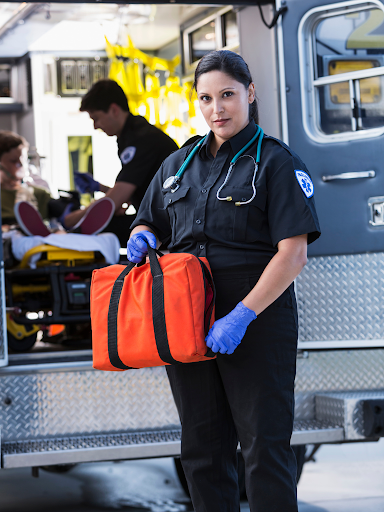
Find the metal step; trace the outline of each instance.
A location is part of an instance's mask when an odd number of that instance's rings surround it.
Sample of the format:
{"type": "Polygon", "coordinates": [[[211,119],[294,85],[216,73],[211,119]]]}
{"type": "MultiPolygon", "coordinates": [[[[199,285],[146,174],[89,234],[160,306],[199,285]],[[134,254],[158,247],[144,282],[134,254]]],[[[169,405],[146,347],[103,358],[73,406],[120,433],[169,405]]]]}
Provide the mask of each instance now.
{"type": "Polygon", "coordinates": [[[336,422],[332,422],[327,420],[319,420],[299,420],[294,422],[294,428],[291,440],[291,445],[326,443],[338,442],[344,440],[344,430],[342,425],[336,422]]]}
{"type": "Polygon", "coordinates": [[[63,437],[12,442],[4,442],[1,447],[3,468],[27,467],[58,464],[112,460],[176,456],[180,454],[180,445],[181,429],[147,432],[63,437]]]}
{"type": "MultiPolygon", "coordinates": [[[[151,458],[156,457],[179,456],[181,443],[181,429],[142,432],[63,437],[1,443],[2,468],[30,467],[59,464],[128,459],[151,458]]],[[[343,427],[323,421],[310,420],[295,422],[292,440],[292,444],[301,444],[343,441],[344,436],[343,427]]]]}
{"type": "MultiPolygon", "coordinates": [[[[377,390],[375,391],[359,391],[337,392],[323,393],[315,395],[315,404],[316,418],[321,421],[326,421],[343,426],[346,440],[356,440],[367,439],[367,423],[370,419],[365,411],[371,406],[378,409],[377,414],[378,426],[383,424],[384,408],[382,404],[384,400],[384,390],[377,390]]],[[[369,439],[377,439],[384,434],[384,428],[377,428],[377,434],[373,433],[369,439]]],[[[370,431],[375,432],[375,429],[369,428],[370,431]]]]}

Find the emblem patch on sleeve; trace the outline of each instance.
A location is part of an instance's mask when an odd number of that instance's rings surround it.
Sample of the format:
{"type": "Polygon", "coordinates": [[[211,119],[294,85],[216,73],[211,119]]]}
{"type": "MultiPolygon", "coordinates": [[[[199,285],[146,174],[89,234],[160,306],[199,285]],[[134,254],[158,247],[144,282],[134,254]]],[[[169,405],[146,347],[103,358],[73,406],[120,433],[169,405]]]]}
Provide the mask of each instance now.
{"type": "Polygon", "coordinates": [[[300,186],[307,198],[313,197],[312,196],[314,192],[314,187],[313,183],[311,179],[307,173],[301,170],[295,170],[294,173],[295,171],[296,178],[300,186]]]}
{"type": "Polygon", "coordinates": [[[136,152],[136,147],[132,146],[129,146],[124,149],[120,155],[120,159],[123,164],[126,164],[130,162],[133,158],[136,152]]]}

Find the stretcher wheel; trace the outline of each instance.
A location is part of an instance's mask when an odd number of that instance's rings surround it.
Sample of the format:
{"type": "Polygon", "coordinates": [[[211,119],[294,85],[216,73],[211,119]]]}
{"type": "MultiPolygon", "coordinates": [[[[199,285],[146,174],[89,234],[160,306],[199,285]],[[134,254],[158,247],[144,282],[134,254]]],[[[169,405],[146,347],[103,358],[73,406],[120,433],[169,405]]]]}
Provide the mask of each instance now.
{"type": "Polygon", "coordinates": [[[8,348],[13,352],[22,352],[27,351],[31,349],[35,343],[37,338],[37,332],[33,332],[32,334],[21,339],[17,338],[7,330],[8,348]]]}

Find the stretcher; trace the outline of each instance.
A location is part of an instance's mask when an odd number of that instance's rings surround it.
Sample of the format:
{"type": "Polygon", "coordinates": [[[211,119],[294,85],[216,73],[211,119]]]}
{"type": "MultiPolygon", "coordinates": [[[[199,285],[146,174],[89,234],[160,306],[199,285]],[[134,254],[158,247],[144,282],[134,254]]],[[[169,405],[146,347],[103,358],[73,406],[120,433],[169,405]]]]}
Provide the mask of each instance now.
{"type": "Polygon", "coordinates": [[[27,251],[18,265],[5,271],[5,288],[6,294],[8,347],[13,352],[22,352],[30,350],[37,340],[39,331],[43,332],[42,340],[53,342],[56,336],[47,336],[54,326],[62,325],[63,329],[56,328],[56,332],[65,329],[65,334],[60,337],[60,341],[75,342],[90,340],[90,325],[89,296],[92,271],[108,265],[102,255],[96,251],[80,251],[42,244],[27,251]],[[41,252],[41,258],[37,261],[35,269],[29,268],[29,262],[32,257],[41,252]]]}

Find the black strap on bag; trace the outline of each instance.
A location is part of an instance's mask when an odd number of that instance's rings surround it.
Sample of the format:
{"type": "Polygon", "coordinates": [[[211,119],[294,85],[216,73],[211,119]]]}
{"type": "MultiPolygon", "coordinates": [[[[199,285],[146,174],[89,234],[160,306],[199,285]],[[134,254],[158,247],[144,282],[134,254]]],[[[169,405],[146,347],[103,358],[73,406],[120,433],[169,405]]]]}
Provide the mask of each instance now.
{"type": "Polygon", "coordinates": [[[152,293],[152,299],[153,321],[156,344],[159,356],[165,363],[172,364],[179,364],[181,363],[173,358],[170,351],[166,327],[164,301],[164,277],[158,260],[156,255],[156,251],[147,244],[151,272],[153,278],[152,293]]]}
{"type": "MultiPolygon", "coordinates": [[[[156,344],[159,356],[164,363],[173,364],[181,364],[181,362],[174,359],[171,354],[168,340],[165,317],[164,298],[164,277],[157,256],[164,256],[161,252],[151,247],[147,242],[150,267],[153,280],[152,289],[152,299],[153,321],[156,344]]],[[[129,263],[116,280],[112,289],[108,313],[108,353],[111,364],[116,368],[124,370],[133,368],[125,365],[121,360],[118,354],[117,339],[117,321],[119,302],[125,278],[136,265],[133,263],[129,263]]],[[[213,357],[216,355],[210,349],[207,350],[206,357],[213,357]]],[[[211,284],[213,287],[213,280],[211,284]]]]}
{"type": "Polygon", "coordinates": [[[123,364],[118,354],[117,341],[117,321],[119,302],[125,278],[131,270],[135,267],[135,263],[130,262],[117,278],[112,289],[108,313],[108,353],[111,364],[116,368],[124,370],[132,368],[123,364]]]}

